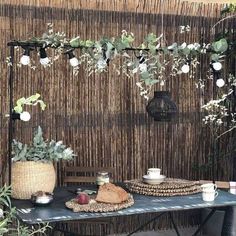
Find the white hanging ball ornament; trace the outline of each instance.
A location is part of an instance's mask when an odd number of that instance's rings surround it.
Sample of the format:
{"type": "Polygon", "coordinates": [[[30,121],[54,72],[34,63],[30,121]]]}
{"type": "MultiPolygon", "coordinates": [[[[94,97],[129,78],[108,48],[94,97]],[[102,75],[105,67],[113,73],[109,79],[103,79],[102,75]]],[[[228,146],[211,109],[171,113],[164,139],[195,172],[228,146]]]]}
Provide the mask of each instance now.
{"type": "Polygon", "coordinates": [[[187,64],[186,64],[182,66],[181,71],[184,73],[188,73],[190,70],[190,66],[187,64]]]}
{"type": "Polygon", "coordinates": [[[44,57],[46,58],[40,58],[40,63],[43,65],[48,65],[50,61],[48,57],[44,57]]]}
{"type": "Polygon", "coordinates": [[[219,62],[214,62],[212,65],[214,70],[218,71],[222,69],[222,64],[219,62]]]}
{"type": "Polygon", "coordinates": [[[75,67],[79,65],[79,60],[75,57],[74,57],[70,59],[70,65],[73,67],[75,67]]]}
{"type": "Polygon", "coordinates": [[[20,120],[25,121],[29,121],[31,118],[31,116],[29,112],[25,111],[21,113],[20,114],[20,120]]]}
{"type": "Polygon", "coordinates": [[[160,85],[160,86],[164,86],[165,84],[164,80],[161,80],[160,85]]]}
{"type": "Polygon", "coordinates": [[[221,78],[222,79],[217,79],[216,84],[219,88],[223,87],[225,85],[225,81],[221,78]]]}
{"type": "Polygon", "coordinates": [[[20,59],[20,63],[23,65],[28,65],[30,62],[30,57],[26,55],[23,55],[20,59]]]}

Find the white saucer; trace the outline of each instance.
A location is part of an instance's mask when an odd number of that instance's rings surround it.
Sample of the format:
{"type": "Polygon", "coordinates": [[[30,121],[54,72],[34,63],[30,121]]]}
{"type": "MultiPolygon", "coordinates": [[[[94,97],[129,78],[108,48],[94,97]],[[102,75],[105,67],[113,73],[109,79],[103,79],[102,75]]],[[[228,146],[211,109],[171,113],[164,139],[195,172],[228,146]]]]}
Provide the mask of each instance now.
{"type": "Polygon", "coordinates": [[[155,178],[150,178],[150,176],[146,175],[144,175],[143,178],[143,182],[149,184],[159,184],[163,182],[164,182],[164,181],[166,177],[167,176],[161,175],[159,177],[155,178]]]}

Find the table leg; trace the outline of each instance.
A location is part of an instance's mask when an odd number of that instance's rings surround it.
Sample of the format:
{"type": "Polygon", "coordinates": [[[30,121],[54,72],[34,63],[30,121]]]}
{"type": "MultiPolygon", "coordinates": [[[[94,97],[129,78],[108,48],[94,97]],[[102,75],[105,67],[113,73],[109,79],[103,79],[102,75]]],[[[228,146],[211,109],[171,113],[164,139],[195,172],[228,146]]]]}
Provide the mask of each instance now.
{"type": "Polygon", "coordinates": [[[180,236],[180,234],[177,227],[175,223],[172,215],[170,211],[169,213],[168,213],[171,221],[173,225],[176,232],[177,236],[180,236]]]}
{"type": "Polygon", "coordinates": [[[163,215],[167,213],[165,212],[162,213],[157,216],[156,216],[144,224],[139,227],[135,230],[127,235],[128,236],[129,236],[135,233],[140,230],[145,226],[156,220],[163,215]]]}
{"type": "Polygon", "coordinates": [[[193,235],[194,236],[195,236],[200,232],[202,228],[207,222],[215,212],[216,210],[217,209],[212,209],[210,213],[208,214],[204,220],[200,225],[196,231],[193,235]]]}
{"type": "Polygon", "coordinates": [[[229,206],[225,208],[225,214],[222,229],[221,235],[224,236],[231,236],[236,235],[236,207],[234,206],[229,206]]]}

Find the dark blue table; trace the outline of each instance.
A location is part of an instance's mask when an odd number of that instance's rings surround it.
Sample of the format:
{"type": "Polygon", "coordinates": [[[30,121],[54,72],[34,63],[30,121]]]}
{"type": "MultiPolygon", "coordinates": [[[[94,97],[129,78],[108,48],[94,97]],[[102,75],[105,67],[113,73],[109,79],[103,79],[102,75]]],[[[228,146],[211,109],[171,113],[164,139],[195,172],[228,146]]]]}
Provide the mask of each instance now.
{"type": "MultiPolygon", "coordinates": [[[[65,202],[76,196],[71,191],[76,188],[66,187],[55,188],[54,195],[54,201],[49,206],[43,207],[36,207],[28,200],[12,200],[12,205],[17,208],[17,214],[20,220],[27,224],[35,224],[45,222],[60,222],[74,220],[90,219],[117,216],[123,216],[147,213],[164,213],[168,212],[207,208],[212,208],[211,213],[207,216],[206,222],[214,213],[216,208],[236,205],[236,196],[224,191],[220,191],[218,196],[214,202],[205,202],[202,200],[201,193],[185,196],[163,197],[157,197],[134,194],[133,193],[135,204],[129,208],[114,212],[102,213],[75,213],[65,207],[65,202]]],[[[170,215],[173,224],[177,234],[179,236],[178,230],[174,223],[172,216],[170,215]]],[[[86,189],[93,189],[95,188],[86,186],[86,189]]],[[[199,229],[194,235],[195,235],[201,230],[199,229]]],[[[157,219],[161,214],[153,220],[157,219]]]]}

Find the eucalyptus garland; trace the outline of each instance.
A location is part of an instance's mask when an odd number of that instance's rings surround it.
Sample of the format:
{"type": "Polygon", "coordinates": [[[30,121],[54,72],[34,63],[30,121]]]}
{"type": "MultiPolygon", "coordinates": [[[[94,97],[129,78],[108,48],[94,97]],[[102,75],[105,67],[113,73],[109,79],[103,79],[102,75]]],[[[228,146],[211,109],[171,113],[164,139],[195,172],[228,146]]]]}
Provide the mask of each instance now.
{"type": "MultiPolygon", "coordinates": [[[[165,45],[163,35],[157,36],[151,33],[146,36],[141,44],[135,43],[135,37],[133,34],[123,30],[121,36],[109,38],[105,37],[97,41],[87,39],[83,40],[78,36],[71,39],[67,38],[64,32],[54,32],[53,25],[49,22],[47,31],[39,38],[35,37],[28,40],[19,42],[20,47],[23,44],[32,46],[31,50],[35,50],[40,44],[41,49],[55,48],[54,53],[43,66],[49,66],[62,55],[67,54],[70,56],[76,48],[81,48],[80,58],[73,61],[73,73],[77,74],[82,63],[86,63],[86,71],[88,76],[95,72],[96,73],[107,71],[109,66],[115,58],[121,58],[122,62],[120,66],[113,64],[118,74],[122,71],[126,76],[131,77],[137,74],[139,79],[136,83],[140,90],[140,95],[148,100],[151,89],[155,84],[164,85],[167,75],[173,77],[182,74],[189,74],[190,79],[194,77],[201,55],[209,54],[209,69],[205,78],[196,80],[196,86],[203,90],[206,81],[213,78],[213,74],[219,76],[223,62],[227,56],[235,55],[236,49],[236,43],[234,38],[232,29],[225,29],[222,33],[217,36],[215,41],[207,43],[201,43],[195,42],[187,44],[186,42],[180,43],[175,42],[170,45],[165,45]]],[[[218,78],[216,84],[222,92],[218,94],[216,99],[210,101],[201,108],[206,112],[206,116],[203,120],[204,124],[211,126],[216,131],[218,126],[222,125],[226,119],[229,124],[229,116],[231,122],[228,130],[230,131],[236,128],[235,113],[232,109],[235,97],[235,77],[229,74],[226,79],[218,78]]],[[[222,17],[212,28],[212,30],[220,23],[225,20],[234,17],[232,14],[236,12],[236,4],[228,4],[222,11],[222,17]]],[[[180,26],[180,33],[188,33],[192,28],[188,26],[180,26]]],[[[32,63],[27,64],[34,70],[37,67],[32,63]]],[[[8,65],[11,66],[11,59],[7,58],[8,65]]],[[[22,63],[17,65],[21,66],[22,63]]]]}
{"type": "MultiPolygon", "coordinates": [[[[140,81],[137,82],[137,85],[141,90],[140,94],[148,99],[148,95],[153,85],[158,83],[162,86],[165,84],[166,73],[172,76],[190,72],[190,77],[194,75],[196,69],[199,62],[199,55],[206,54],[209,50],[211,54],[210,59],[211,63],[216,63],[223,59],[225,52],[229,49],[227,39],[221,39],[210,44],[205,43],[201,44],[195,42],[188,44],[184,42],[180,44],[176,43],[167,46],[163,45],[163,35],[157,36],[153,33],[148,34],[140,45],[135,45],[135,38],[133,34],[123,30],[121,36],[117,37],[107,38],[105,37],[97,41],[87,40],[82,40],[79,36],[68,40],[64,32],[54,32],[51,22],[48,26],[48,30],[39,38],[34,37],[26,41],[22,41],[20,42],[30,45],[38,44],[45,48],[52,47],[56,49],[53,55],[45,66],[49,66],[63,54],[65,54],[77,48],[81,48],[81,55],[79,59],[79,63],[73,67],[74,73],[77,74],[81,63],[86,63],[86,71],[89,75],[106,71],[112,60],[118,57],[124,59],[121,68],[115,68],[119,71],[121,70],[129,77],[138,74],[140,81]]],[[[181,26],[180,31],[181,33],[190,31],[190,26],[181,26]]],[[[29,62],[29,66],[35,70],[36,66],[29,62]]]]}

